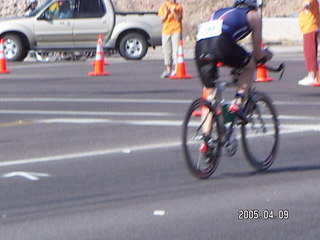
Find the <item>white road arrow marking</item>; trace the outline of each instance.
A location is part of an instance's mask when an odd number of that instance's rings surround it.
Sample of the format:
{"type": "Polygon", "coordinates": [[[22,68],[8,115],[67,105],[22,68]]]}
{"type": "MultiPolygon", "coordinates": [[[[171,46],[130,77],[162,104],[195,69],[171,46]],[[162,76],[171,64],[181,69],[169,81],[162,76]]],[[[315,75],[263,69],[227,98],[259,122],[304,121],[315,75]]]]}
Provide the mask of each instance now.
{"type": "Polygon", "coordinates": [[[49,177],[50,175],[46,173],[42,173],[28,172],[12,172],[10,173],[4,174],[3,176],[4,178],[17,177],[22,177],[32,181],[36,181],[39,180],[40,177],[49,177]]]}

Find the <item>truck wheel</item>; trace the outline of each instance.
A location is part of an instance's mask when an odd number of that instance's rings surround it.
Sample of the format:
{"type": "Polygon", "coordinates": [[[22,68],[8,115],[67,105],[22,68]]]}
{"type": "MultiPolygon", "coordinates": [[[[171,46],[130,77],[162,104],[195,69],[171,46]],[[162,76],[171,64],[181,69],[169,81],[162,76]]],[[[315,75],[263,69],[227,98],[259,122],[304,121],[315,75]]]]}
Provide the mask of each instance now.
{"type": "Polygon", "coordinates": [[[22,41],[20,37],[14,34],[8,34],[3,37],[4,41],[5,56],[8,61],[22,61],[26,57],[28,52],[27,51],[22,43],[22,41]]]}
{"type": "Polygon", "coordinates": [[[133,60],[139,60],[143,58],[146,54],[148,49],[148,45],[146,40],[144,36],[138,33],[131,33],[124,35],[120,41],[119,47],[119,51],[120,55],[126,59],[133,60]]]}

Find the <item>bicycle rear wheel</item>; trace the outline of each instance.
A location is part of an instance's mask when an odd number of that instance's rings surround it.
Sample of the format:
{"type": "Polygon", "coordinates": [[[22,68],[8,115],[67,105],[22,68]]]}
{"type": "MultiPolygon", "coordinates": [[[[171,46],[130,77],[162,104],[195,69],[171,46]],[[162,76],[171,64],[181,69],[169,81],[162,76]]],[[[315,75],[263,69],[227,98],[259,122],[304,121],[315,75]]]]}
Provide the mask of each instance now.
{"type": "Polygon", "coordinates": [[[197,177],[202,179],[211,176],[216,169],[219,161],[220,151],[221,153],[220,128],[219,123],[216,118],[217,118],[216,113],[215,115],[214,110],[209,102],[202,99],[198,99],[192,103],[185,117],[183,125],[183,139],[182,139],[185,161],[191,173],[197,177]],[[204,141],[204,137],[203,130],[204,124],[208,123],[207,120],[212,120],[212,127],[209,135],[210,139],[209,149],[206,153],[200,152],[200,148],[204,141]]]}
{"type": "Polygon", "coordinates": [[[279,142],[279,124],[276,111],[269,97],[265,94],[260,92],[256,92],[252,98],[248,102],[246,107],[247,115],[249,122],[241,126],[242,136],[242,142],[244,150],[245,155],[250,165],[255,169],[263,171],[267,169],[271,166],[275,159],[277,154],[279,142]]]}

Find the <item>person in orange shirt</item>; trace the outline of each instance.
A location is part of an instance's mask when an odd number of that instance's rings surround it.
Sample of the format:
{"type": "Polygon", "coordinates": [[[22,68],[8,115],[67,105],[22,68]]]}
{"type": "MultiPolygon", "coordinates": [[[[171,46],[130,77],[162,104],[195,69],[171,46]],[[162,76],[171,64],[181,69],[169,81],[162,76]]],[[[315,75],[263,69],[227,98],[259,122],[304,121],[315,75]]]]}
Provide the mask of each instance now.
{"type": "Polygon", "coordinates": [[[320,20],[319,8],[319,4],[317,0],[304,0],[302,8],[300,12],[299,19],[300,28],[303,34],[303,41],[305,61],[306,68],[308,72],[308,76],[299,81],[298,84],[304,86],[311,86],[317,82],[318,66],[318,61],[317,57],[318,45],[317,39],[318,35],[320,20]]]}
{"type": "Polygon", "coordinates": [[[177,61],[178,50],[179,42],[182,37],[182,26],[183,10],[182,5],[176,2],[176,0],[166,0],[160,7],[158,12],[158,16],[159,16],[163,24],[162,31],[162,45],[164,57],[164,63],[166,67],[165,71],[162,73],[161,78],[166,78],[171,75],[175,75],[175,68],[177,61]]]}

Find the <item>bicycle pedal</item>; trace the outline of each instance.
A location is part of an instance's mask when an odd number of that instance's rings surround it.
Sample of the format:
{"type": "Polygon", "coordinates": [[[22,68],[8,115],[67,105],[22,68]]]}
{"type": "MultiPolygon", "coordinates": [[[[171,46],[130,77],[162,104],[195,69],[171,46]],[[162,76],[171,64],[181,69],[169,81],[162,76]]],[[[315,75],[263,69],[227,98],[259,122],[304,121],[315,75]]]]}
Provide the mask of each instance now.
{"type": "Polygon", "coordinates": [[[209,150],[206,152],[200,152],[200,156],[201,162],[203,162],[207,164],[210,164],[211,163],[213,158],[212,156],[212,152],[209,150]]]}

